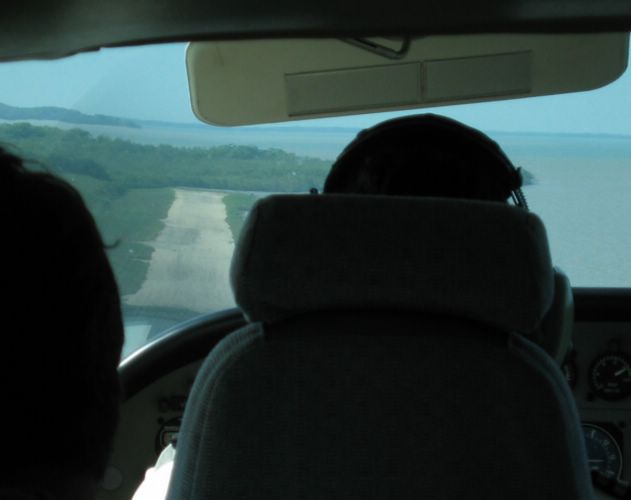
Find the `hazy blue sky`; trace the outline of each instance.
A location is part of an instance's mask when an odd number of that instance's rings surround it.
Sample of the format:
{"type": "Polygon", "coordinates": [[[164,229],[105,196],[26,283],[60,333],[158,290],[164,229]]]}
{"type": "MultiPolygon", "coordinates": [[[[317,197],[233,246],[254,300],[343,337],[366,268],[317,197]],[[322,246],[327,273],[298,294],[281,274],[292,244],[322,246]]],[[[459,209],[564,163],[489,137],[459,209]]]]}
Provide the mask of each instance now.
{"type": "MultiPolygon", "coordinates": [[[[181,122],[197,122],[190,108],[184,59],[185,43],[156,46],[112,49],[70,57],[62,60],[0,64],[0,102],[21,106],[37,106],[50,105],[72,108],[88,113],[99,113],[124,117],[181,122]]],[[[631,135],[631,78],[628,71],[622,78],[606,87],[592,92],[463,106],[436,108],[437,112],[445,114],[487,131],[593,132],[631,135]]],[[[363,127],[371,125],[391,115],[385,114],[373,114],[344,118],[293,122],[300,126],[310,125],[363,127]]]]}

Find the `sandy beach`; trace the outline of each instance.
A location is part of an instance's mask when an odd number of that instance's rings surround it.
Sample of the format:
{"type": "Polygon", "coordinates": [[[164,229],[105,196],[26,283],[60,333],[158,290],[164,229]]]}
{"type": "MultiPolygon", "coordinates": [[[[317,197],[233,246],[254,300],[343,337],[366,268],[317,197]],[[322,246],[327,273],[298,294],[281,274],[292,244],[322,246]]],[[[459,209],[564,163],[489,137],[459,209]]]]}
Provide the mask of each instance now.
{"type": "Polygon", "coordinates": [[[234,246],[230,229],[226,221],[226,210],[223,201],[224,194],[210,191],[186,189],[176,189],[174,201],[168,213],[164,228],[154,242],[149,242],[155,249],[149,267],[145,282],[138,292],[125,298],[127,304],[138,306],[154,306],[180,308],[202,313],[234,306],[228,278],[229,265],[234,246]]]}

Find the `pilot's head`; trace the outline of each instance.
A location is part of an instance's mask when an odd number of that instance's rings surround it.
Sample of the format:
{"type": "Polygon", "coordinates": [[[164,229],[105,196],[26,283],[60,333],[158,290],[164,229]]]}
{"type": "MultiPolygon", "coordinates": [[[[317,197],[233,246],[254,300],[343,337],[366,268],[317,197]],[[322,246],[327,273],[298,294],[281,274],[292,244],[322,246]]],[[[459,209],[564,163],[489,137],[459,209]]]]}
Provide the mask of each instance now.
{"type": "Polygon", "coordinates": [[[361,132],[343,151],[334,164],[326,180],[324,188],[324,193],[342,193],[450,197],[504,202],[523,184],[520,173],[496,143],[483,133],[449,118],[431,114],[423,114],[389,120],[361,132]]]}
{"type": "Polygon", "coordinates": [[[4,400],[1,422],[4,431],[1,444],[4,463],[0,471],[0,488],[20,488],[26,486],[52,491],[59,498],[89,497],[105,470],[118,417],[120,393],[117,371],[123,338],[123,331],[118,289],[96,224],[78,192],[66,182],[50,174],[27,171],[19,158],[0,149],[0,206],[3,214],[2,245],[3,286],[2,313],[3,331],[0,370],[0,385],[4,400]]]}

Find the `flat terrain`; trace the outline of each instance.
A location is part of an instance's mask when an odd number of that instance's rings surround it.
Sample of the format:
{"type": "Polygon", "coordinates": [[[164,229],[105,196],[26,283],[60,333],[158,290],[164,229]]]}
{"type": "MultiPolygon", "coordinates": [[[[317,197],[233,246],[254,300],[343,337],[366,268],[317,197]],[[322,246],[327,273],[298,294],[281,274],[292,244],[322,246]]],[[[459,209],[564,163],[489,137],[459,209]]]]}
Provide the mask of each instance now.
{"type": "Polygon", "coordinates": [[[152,255],[145,281],[138,292],[124,298],[125,303],[134,306],[158,306],[187,309],[201,313],[228,308],[234,305],[229,285],[228,272],[234,245],[231,231],[226,221],[226,210],[223,201],[224,194],[210,191],[178,188],[175,192],[175,199],[168,212],[164,228],[154,242],[146,242],[155,249],[152,255]]]}

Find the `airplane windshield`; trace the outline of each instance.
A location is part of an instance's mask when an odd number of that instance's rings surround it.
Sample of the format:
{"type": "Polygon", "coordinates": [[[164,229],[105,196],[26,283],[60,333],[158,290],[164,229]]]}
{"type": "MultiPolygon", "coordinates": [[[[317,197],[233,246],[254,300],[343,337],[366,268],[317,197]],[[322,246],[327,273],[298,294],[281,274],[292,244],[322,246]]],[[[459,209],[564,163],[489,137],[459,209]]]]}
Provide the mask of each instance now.
{"type": "MultiPolygon", "coordinates": [[[[241,226],[253,202],[271,192],[306,193],[312,188],[320,189],[333,160],[359,130],[400,114],[386,113],[224,129],[200,123],[191,113],[184,62],[184,43],[156,46],[110,49],[56,61],[8,63],[0,65],[0,144],[33,161],[34,168],[45,168],[69,180],[79,189],[93,212],[106,241],[122,297],[127,336],[125,356],[154,339],[170,327],[195,316],[235,306],[228,280],[229,263],[241,226]]],[[[582,93],[437,108],[429,111],[446,115],[485,131],[501,145],[513,162],[526,172],[527,185],[524,190],[532,211],[541,216],[548,230],[554,263],[567,272],[574,287],[630,287],[631,209],[631,77],[628,73],[603,89],[582,93]]]]}

